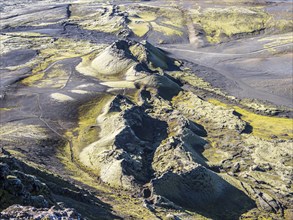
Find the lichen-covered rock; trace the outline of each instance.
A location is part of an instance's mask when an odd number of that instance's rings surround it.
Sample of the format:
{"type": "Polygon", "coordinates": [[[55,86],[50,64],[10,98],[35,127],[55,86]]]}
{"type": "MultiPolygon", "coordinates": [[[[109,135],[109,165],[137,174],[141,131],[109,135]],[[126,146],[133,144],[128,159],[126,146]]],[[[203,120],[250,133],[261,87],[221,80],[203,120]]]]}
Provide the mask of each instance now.
{"type": "Polygon", "coordinates": [[[55,208],[54,206],[49,209],[50,208],[37,208],[30,206],[13,205],[3,210],[0,214],[0,218],[3,219],[21,219],[25,220],[26,219],[41,220],[45,219],[52,220],[58,219],[71,220],[82,220],[83,218],[73,209],[68,208],[60,209],[55,208]]]}
{"type": "Polygon", "coordinates": [[[11,156],[3,154],[4,155],[0,155],[0,210],[14,204],[31,205],[38,208],[41,207],[48,207],[52,200],[52,198],[49,190],[45,183],[43,183],[34,176],[26,174],[21,171],[14,169],[18,167],[17,163],[11,156]]]}
{"type": "Polygon", "coordinates": [[[234,114],[234,109],[226,109],[220,106],[217,106],[203,100],[192,92],[180,92],[177,96],[173,98],[172,102],[176,108],[186,116],[195,120],[203,120],[211,123],[214,129],[220,129],[227,128],[236,131],[240,133],[243,132],[246,126],[246,122],[242,120],[234,114]]]}
{"type": "Polygon", "coordinates": [[[187,172],[167,172],[157,178],[152,180],[151,184],[155,193],[164,196],[170,200],[174,201],[178,204],[191,207],[198,206],[202,206],[205,204],[214,202],[220,195],[223,195],[223,193],[228,184],[214,173],[208,170],[202,166],[198,165],[198,166],[191,169],[187,172]]]}
{"type": "MultiPolygon", "coordinates": [[[[292,204],[293,200],[289,195],[291,194],[292,178],[292,166],[291,168],[293,154],[291,148],[289,147],[293,145],[291,140],[284,141],[272,140],[264,140],[256,137],[248,136],[245,140],[248,144],[254,146],[251,156],[253,160],[254,164],[249,171],[246,171],[245,174],[247,174],[265,186],[269,185],[271,190],[269,195],[267,195],[265,199],[262,197],[258,199],[262,207],[268,206],[268,202],[264,203],[263,199],[266,201],[276,200],[284,206],[292,208],[292,204]]],[[[269,209],[275,210],[275,208],[266,207],[269,209]]],[[[281,208],[277,208],[278,211],[281,208]]]]}
{"type": "Polygon", "coordinates": [[[205,161],[201,154],[207,142],[204,138],[197,134],[203,133],[203,131],[193,123],[183,116],[179,114],[175,111],[171,111],[167,116],[168,120],[168,129],[169,137],[162,142],[155,152],[153,161],[152,166],[155,171],[157,176],[171,169],[174,172],[180,172],[189,171],[198,167],[199,164],[206,165],[205,161]]]}

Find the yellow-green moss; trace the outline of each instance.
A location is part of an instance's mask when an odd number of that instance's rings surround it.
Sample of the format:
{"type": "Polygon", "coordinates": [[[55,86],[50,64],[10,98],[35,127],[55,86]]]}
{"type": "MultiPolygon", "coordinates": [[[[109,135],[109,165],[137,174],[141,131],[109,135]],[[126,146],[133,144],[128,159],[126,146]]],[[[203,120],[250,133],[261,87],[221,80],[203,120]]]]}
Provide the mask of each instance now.
{"type": "MultiPolygon", "coordinates": [[[[74,3],[71,7],[71,15],[70,20],[74,23],[78,24],[80,26],[84,29],[90,30],[94,30],[104,32],[111,33],[115,33],[123,29],[123,16],[112,16],[111,12],[113,9],[113,7],[109,5],[105,4],[100,8],[94,11],[88,12],[87,10],[85,11],[81,9],[84,7],[79,7],[79,5],[74,3]]],[[[121,12],[121,8],[120,6],[120,10],[121,12]]]]}
{"type": "Polygon", "coordinates": [[[70,140],[72,144],[72,149],[70,149],[70,145],[68,142],[66,146],[60,148],[58,153],[58,157],[65,166],[69,172],[72,172],[72,178],[97,189],[102,190],[105,194],[112,191],[106,187],[106,188],[102,185],[98,184],[97,179],[95,175],[97,175],[95,171],[88,168],[84,166],[80,163],[78,158],[80,153],[82,149],[91,143],[95,142],[98,138],[99,131],[95,126],[97,117],[101,112],[104,106],[112,96],[103,96],[95,99],[83,105],[79,108],[79,112],[78,123],[77,127],[71,130],[68,130],[65,134],[66,139],[70,140]],[[71,161],[71,154],[73,153],[75,162],[71,161]]]}
{"type": "Polygon", "coordinates": [[[44,72],[41,73],[36,74],[32,74],[34,75],[28,77],[23,80],[22,81],[23,84],[30,86],[34,84],[36,82],[40,80],[44,77],[44,72]]]}
{"type": "Polygon", "coordinates": [[[119,88],[123,89],[127,88],[134,89],[135,87],[134,82],[130,81],[113,81],[109,82],[102,82],[101,85],[103,85],[113,88],[119,88]]]}
{"type": "Polygon", "coordinates": [[[19,124],[11,123],[6,123],[5,125],[1,125],[0,128],[0,142],[3,141],[7,141],[12,143],[16,143],[22,139],[23,138],[30,138],[33,140],[41,140],[47,138],[46,130],[42,127],[37,125],[28,125],[20,123],[19,124]]]}
{"type": "Polygon", "coordinates": [[[50,96],[51,98],[59,102],[64,102],[71,101],[75,100],[73,98],[67,95],[60,93],[52,93],[50,96]]]}
{"type": "Polygon", "coordinates": [[[151,22],[151,24],[154,30],[158,32],[160,32],[168,36],[176,35],[181,36],[183,35],[183,32],[172,28],[167,27],[162,25],[158,25],[157,23],[153,22],[151,22]]]}
{"type": "Polygon", "coordinates": [[[173,26],[178,28],[182,28],[182,25],[174,22],[170,20],[164,20],[160,23],[173,26]]]}
{"type": "MultiPolygon", "coordinates": [[[[223,161],[231,156],[229,153],[225,152],[220,149],[219,149],[216,147],[211,147],[207,149],[203,152],[203,156],[208,159],[208,162],[206,162],[210,165],[220,165],[222,162],[223,161]]],[[[213,145],[212,143],[211,145],[213,145]]]]}
{"type": "Polygon", "coordinates": [[[17,107],[18,106],[12,106],[10,107],[6,107],[0,108],[0,111],[9,111],[17,107]]]}
{"type": "Polygon", "coordinates": [[[274,28],[278,30],[282,33],[282,32],[291,31],[292,33],[293,27],[293,20],[291,19],[286,19],[288,20],[282,19],[278,20],[276,20],[272,22],[270,22],[269,27],[274,28]]]}
{"type": "Polygon", "coordinates": [[[97,45],[85,40],[76,40],[64,38],[60,38],[48,47],[42,50],[41,51],[41,55],[50,55],[51,59],[56,58],[53,60],[60,60],[65,58],[69,58],[78,57],[87,54],[100,47],[102,45],[97,45]]]}
{"type": "Polygon", "coordinates": [[[270,17],[267,13],[257,8],[231,7],[225,8],[209,8],[205,10],[201,13],[197,13],[192,15],[194,22],[200,24],[203,28],[207,36],[207,40],[212,43],[216,43],[221,41],[221,35],[223,34],[229,37],[236,34],[245,33],[249,33],[260,30],[265,27],[266,23],[269,21],[270,17]]]}
{"type": "Polygon", "coordinates": [[[292,220],[293,218],[293,210],[291,209],[292,210],[288,209],[290,210],[285,210],[284,213],[285,220],[292,220]]]}
{"type": "Polygon", "coordinates": [[[210,84],[201,78],[199,77],[194,73],[186,71],[173,71],[168,74],[182,82],[187,83],[197,88],[203,89],[216,94],[223,96],[225,96],[225,95],[220,89],[212,87],[210,84]]]}
{"type": "Polygon", "coordinates": [[[67,75],[56,63],[60,60],[68,58],[71,58],[83,56],[91,52],[105,47],[104,45],[98,45],[92,44],[87,41],[78,41],[62,38],[57,39],[52,45],[48,46],[41,50],[39,55],[36,61],[37,65],[33,66],[32,75],[22,80],[22,83],[29,86],[33,85],[42,80],[42,82],[39,86],[41,87],[46,86],[56,87],[55,88],[62,86],[64,82],[65,83],[67,75]],[[43,78],[45,74],[44,72],[46,69],[51,71],[45,79],[43,78]],[[53,78],[57,78],[57,84],[53,82],[53,78]],[[52,66],[52,70],[47,68],[52,66]],[[58,80],[61,76],[63,78],[58,80]]]}
{"type": "Polygon", "coordinates": [[[217,100],[211,99],[208,101],[216,105],[222,106],[228,108],[232,108],[241,115],[241,119],[247,122],[252,126],[253,130],[253,135],[266,139],[269,139],[274,135],[284,139],[293,138],[293,120],[289,118],[282,118],[267,116],[260,115],[249,111],[244,109],[237,106],[228,105],[217,100]]]}
{"type": "Polygon", "coordinates": [[[270,37],[260,39],[259,41],[261,42],[265,42],[265,43],[263,47],[271,52],[275,52],[277,50],[274,47],[283,45],[293,43],[293,38],[292,33],[288,34],[282,35],[270,37]]]}
{"type": "Polygon", "coordinates": [[[233,106],[235,110],[242,115],[242,119],[248,122],[253,128],[253,134],[260,137],[265,138],[269,138],[273,135],[275,135],[279,137],[280,138],[293,138],[293,121],[292,119],[282,118],[272,117],[259,115],[240,108],[236,106],[233,106]],[[286,134],[289,136],[284,136],[286,134]]]}
{"type": "Polygon", "coordinates": [[[143,13],[139,13],[139,17],[145,21],[153,21],[157,19],[157,17],[156,13],[152,12],[141,12],[143,13]]]}
{"type": "Polygon", "coordinates": [[[116,22],[111,23],[101,24],[98,22],[94,22],[88,21],[83,24],[82,25],[84,29],[88,30],[92,30],[104,32],[109,33],[115,33],[120,31],[124,28],[121,26],[117,25],[118,21],[116,22]]]}
{"type": "Polygon", "coordinates": [[[149,30],[149,24],[147,23],[141,22],[143,23],[137,23],[133,21],[131,22],[130,22],[128,26],[129,26],[129,27],[133,32],[133,33],[139,37],[141,37],[145,35],[149,30]]]}
{"type": "Polygon", "coordinates": [[[175,8],[160,8],[159,12],[158,12],[163,19],[162,23],[165,23],[176,27],[181,28],[184,26],[185,22],[184,16],[183,16],[182,12],[178,9],[174,7],[175,8]]]}
{"type": "Polygon", "coordinates": [[[63,38],[59,38],[59,39],[55,41],[50,45],[40,51],[40,55],[39,56],[44,59],[33,69],[33,73],[36,73],[44,70],[51,64],[57,61],[68,58],[71,58],[83,56],[103,46],[104,45],[99,45],[90,43],[89,41],[81,40],[76,40],[63,38]]]}
{"type": "Polygon", "coordinates": [[[72,139],[74,144],[74,148],[79,150],[76,152],[78,153],[86,146],[91,143],[92,143],[98,139],[98,132],[97,128],[95,128],[91,127],[96,125],[96,119],[99,114],[101,114],[102,109],[112,96],[108,95],[106,95],[105,97],[99,98],[88,103],[80,107],[79,112],[78,127],[74,129],[75,130],[70,133],[76,133],[77,135],[72,136],[72,139]]]}

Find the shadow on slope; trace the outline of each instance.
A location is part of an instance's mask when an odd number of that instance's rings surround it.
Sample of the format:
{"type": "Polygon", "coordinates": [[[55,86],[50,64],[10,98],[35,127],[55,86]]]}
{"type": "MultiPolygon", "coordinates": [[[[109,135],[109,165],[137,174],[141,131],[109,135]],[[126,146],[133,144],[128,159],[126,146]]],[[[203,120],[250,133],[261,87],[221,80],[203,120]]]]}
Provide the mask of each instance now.
{"type": "Polygon", "coordinates": [[[111,206],[101,201],[91,193],[74,185],[74,184],[64,180],[57,176],[45,172],[28,165],[13,157],[3,149],[0,149],[0,191],[1,195],[0,202],[1,200],[0,211],[14,204],[28,205],[36,207],[49,207],[54,206],[60,209],[60,202],[62,203],[62,207],[68,207],[76,209],[83,217],[90,219],[96,219],[97,215],[101,219],[120,219],[111,213],[111,206]]]}
{"type": "Polygon", "coordinates": [[[256,207],[256,203],[244,193],[226,181],[216,174],[203,167],[199,167],[187,173],[179,174],[169,172],[158,178],[152,181],[153,191],[157,194],[163,196],[169,200],[179,205],[204,216],[216,220],[231,220],[238,219],[244,213],[256,207]]]}

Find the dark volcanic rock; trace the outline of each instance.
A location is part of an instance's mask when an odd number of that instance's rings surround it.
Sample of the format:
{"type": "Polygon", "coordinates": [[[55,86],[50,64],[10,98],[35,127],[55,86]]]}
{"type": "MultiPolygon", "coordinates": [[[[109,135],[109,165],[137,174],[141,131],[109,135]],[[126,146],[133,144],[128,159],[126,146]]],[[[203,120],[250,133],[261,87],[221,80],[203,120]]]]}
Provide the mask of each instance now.
{"type": "Polygon", "coordinates": [[[3,149],[0,149],[0,219],[83,219],[79,213],[85,209],[89,209],[82,215],[88,219],[95,219],[95,216],[99,216],[100,219],[119,219],[119,217],[115,216],[108,211],[108,206],[102,202],[93,195],[84,189],[78,188],[72,184],[60,178],[31,167],[15,158],[3,149]]]}
{"type": "Polygon", "coordinates": [[[46,184],[37,179],[35,176],[29,175],[15,169],[18,165],[16,160],[11,157],[7,155],[1,155],[0,160],[0,209],[3,209],[9,206],[14,204],[31,205],[38,208],[44,208],[49,206],[49,204],[52,204],[53,199],[51,195],[50,191],[46,184]]]}

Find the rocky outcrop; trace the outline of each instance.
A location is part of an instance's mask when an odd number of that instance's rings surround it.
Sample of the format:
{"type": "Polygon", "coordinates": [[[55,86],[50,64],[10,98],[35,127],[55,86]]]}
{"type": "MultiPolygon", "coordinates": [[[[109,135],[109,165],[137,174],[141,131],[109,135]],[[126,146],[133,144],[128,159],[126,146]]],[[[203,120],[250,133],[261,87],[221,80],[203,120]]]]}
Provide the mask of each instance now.
{"type": "Polygon", "coordinates": [[[142,107],[137,106],[125,97],[119,95],[112,100],[104,110],[104,113],[97,118],[97,121],[101,129],[100,138],[97,142],[91,144],[82,151],[80,155],[80,160],[85,164],[98,171],[101,179],[112,186],[130,189],[137,183],[143,183],[147,181],[152,172],[149,166],[150,165],[148,160],[151,159],[151,154],[162,139],[166,138],[166,123],[148,116],[142,107]]]}
{"type": "Polygon", "coordinates": [[[0,151],[0,219],[80,219],[87,218],[91,219],[95,216],[98,216],[102,219],[114,219],[116,217],[108,211],[106,206],[102,206],[101,201],[84,189],[79,188],[57,176],[45,172],[24,163],[12,156],[5,150],[1,148],[0,151]],[[79,213],[81,209],[82,212],[85,208],[89,209],[83,213],[83,217],[79,213]]]}
{"type": "Polygon", "coordinates": [[[193,93],[191,92],[182,92],[172,100],[174,106],[186,116],[195,120],[203,120],[207,123],[212,123],[213,129],[220,129],[227,128],[231,130],[236,131],[240,133],[244,131],[246,126],[246,122],[242,120],[238,117],[233,109],[229,109],[219,106],[214,105],[202,99],[193,93]]]}
{"type": "Polygon", "coordinates": [[[4,210],[0,213],[0,218],[3,219],[32,219],[36,220],[47,219],[53,220],[54,219],[66,219],[70,220],[73,219],[77,219],[82,220],[83,218],[73,209],[57,209],[54,207],[50,208],[37,208],[30,206],[13,205],[8,208],[4,210]]]}
{"type": "Polygon", "coordinates": [[[60,206],[52,206],[55,202],[51,191],[46,184],[42,182],[35,176],[24,173],[22,170],[21,164],[7,152],[1,148],[0,159],[0,219],[71,219],[81,219],[81,216],[73,209],[63,208],[60,206]]]}
{"type": "Polygon", "coordinates": [[[139,88],[144,88],[148,91],[161,97],[165,99],[171,99],[181,91],[181,89],[179,85],[168,77],[164,75],[155,74],[151,74],[153,75],[142,78],[144,79],[137,80],[135,81],[135,85],[139,88]]]}
{"type": "MultiPolygon", "coordinates": [[[[254,203],[242,192],[229,183],[217,174],[210,170],[202,153],[207,142],[204,138],[205,130],[188,119],[179,111],[172,108],[171,102],[152,94],[140,107],[124,96],[118,95],[111,100],[97,119],[97,123],[101,130],[99,140],[91,144],[80,153],[80,161],[91,169],[96,171],[102,181],[116,188],[122,188],[134,191],[144,187],[142,194],[146,200],[146,206],[150,208],[154,206],[185,207],[194,210],[208,211],[207,207],[217,210],[220,216],[224,215],[220,210],[226,206],[234,208],[243,206],[242,210],[253,207],[254,203]],[[165,103],[166,107],[164,112],[160,103],[165,103]]],[[[231,213],[230,217],[235,215],[231,213]]]]}
{"type": "Polygon", "coordinates": [[[14,204],[31,205],[38,208],[45,208],[52,204],[52,197],[48,188],[47,185],[39,180],[34,176],[26,174],[19,170],[17,162],[12,159],[6,155],[0,156],[0,210],[14,204]]]}

